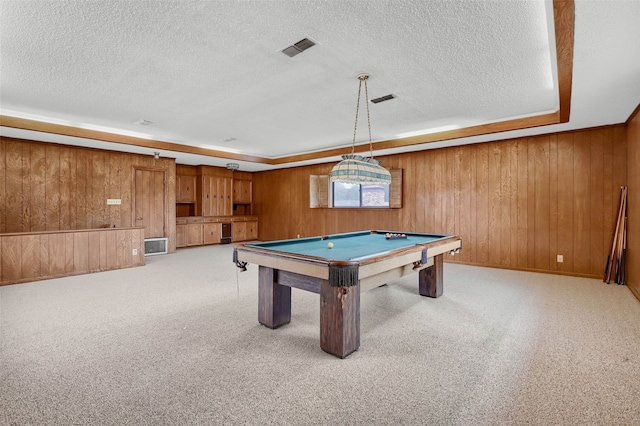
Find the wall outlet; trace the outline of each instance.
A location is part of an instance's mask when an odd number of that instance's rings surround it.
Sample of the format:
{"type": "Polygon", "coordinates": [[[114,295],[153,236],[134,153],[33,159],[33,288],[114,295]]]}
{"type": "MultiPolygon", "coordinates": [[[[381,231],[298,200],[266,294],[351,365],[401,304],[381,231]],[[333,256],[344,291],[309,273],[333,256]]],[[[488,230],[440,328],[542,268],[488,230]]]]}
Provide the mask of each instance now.
{"type": "Polygon", "coordinates": [[[121,205],[121,199],[107,199],[107,205],[121,205]]]}
{"type": "Polygon", "coordinates": [[[136,248],[135,247],[132,251],[132,255],[135,256],[137,256],[138,252],[138,249],[136,248]]]}
{"type": "Polygon", "coordinates": [[[563,263],[563,255],[557,255],[557,262],[559,263],[563,263]]]}

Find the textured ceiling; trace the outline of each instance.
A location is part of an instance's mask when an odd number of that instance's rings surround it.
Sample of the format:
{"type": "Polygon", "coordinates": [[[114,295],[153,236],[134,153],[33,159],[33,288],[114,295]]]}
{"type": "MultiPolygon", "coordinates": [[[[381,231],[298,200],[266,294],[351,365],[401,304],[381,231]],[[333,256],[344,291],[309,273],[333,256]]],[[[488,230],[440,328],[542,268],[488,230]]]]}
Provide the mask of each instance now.
{"type": "MultiPolygon", "coordinates": [[[[370,99],[393,93],[395,99],[370,106],[373,141],[388,140],[440,128],[461,128],[558,111],[559,105],[552,2],[540,0],[506,1],[392,1],[156,1],[0,0],[0,114],[111,132],[261,157],[275,158],[351,145],[359,73],[367,72],[370,99]],[[306,36],[318,44],[291,59],[280,51],[306,36]],[[133,124],[141,118],[153,122],[147,126],[133,124]]],[[[506,133],[407,146],[376,153],[382,154],[624,122],[640,101],[640,1],[577,1],[575,5],[575,38],[571,118],[568,123],[506,133]]],[[[152,149],[86,140],[2,127],[3,135],[145,153],[152,153],[152,149]]],[[[229,160],[163,150],[162,156],[176,157],[179,163],[223,165],[229,160]]],[[[261,170],[277,167],[240,160],[242,170],[261,170]]],[[[359,124],[358,144],[368,140],[364,113],[359,124]]],[[[331,157],[306,162],[333,161],[331,157]]]]}

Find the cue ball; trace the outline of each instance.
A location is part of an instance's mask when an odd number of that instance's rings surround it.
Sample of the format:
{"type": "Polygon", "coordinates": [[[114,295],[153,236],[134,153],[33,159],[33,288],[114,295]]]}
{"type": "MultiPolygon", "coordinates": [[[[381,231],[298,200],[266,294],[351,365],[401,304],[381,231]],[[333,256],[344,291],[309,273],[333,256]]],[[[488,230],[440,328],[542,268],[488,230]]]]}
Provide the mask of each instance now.
{"type": "Polygon", "coordinates": [[[329,242],[327,246],[328,246],[329,249],[333,248],[334,244],[331,242],[329,242]]]}

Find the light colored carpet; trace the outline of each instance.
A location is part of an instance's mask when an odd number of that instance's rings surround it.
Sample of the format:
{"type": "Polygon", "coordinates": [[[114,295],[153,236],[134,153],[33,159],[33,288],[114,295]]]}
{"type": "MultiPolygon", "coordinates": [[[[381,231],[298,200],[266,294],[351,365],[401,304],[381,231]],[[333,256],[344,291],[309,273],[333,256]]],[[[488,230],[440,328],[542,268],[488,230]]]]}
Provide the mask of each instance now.
{"type": "Polygon", "coordinates": [[[319,346],[319,295],[293,289],[292,323],[273,331],[257,323],[257,265],[240,274],[231,261],[232,245],[187,249],[171,255],[147,257],[145,267],[0,287],[0,424],[5,425],[180,425],[191,424],[304,425],[308,424],[503,425],[636,425],[640,423],[640,304],[625,287],[587,279],[445,264],[444,295],[434,300],[417,294],[417,274],[361,294],[361,347],[344,361],[323,352],[319,346]]]}

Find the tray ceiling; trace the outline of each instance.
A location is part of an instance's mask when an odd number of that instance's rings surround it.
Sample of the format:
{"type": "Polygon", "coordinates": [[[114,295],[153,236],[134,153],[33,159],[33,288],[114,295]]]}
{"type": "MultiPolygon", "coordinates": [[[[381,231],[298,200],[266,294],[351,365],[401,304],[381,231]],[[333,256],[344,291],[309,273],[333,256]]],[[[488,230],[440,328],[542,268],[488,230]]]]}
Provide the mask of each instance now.
{"type": "MultiPolygon", "coordinates": [[[[289,1],[16,1],[0,0],[0,104],[2,135],[151,154],[155,150],[184,164],[223,165],[230,160],[241,163],[241,169],[252,171],[335,160],[345,149],[351,150],[359,72],[369,73],[369,98],[394,95],[389,101],[369,104],[373,137],[377,155],[624,122],[640,102],[640,1],[575,1],[575,29],[569,25],[575,45],[566,42],[556,51],[557,22],[551,1],[289,1]],[[559,119],[564,73],[568,73],[570,104],[563,105],[570,114],[568,122],[559,119]],[[282,52],[304,38],[316,44],[292,57],[282,52]],[[566,45],[570,45],[568,69],[562,68],[566,45]]],[[[361,114],[357,144],[367,143],[366,121],[361,114]]]]}

